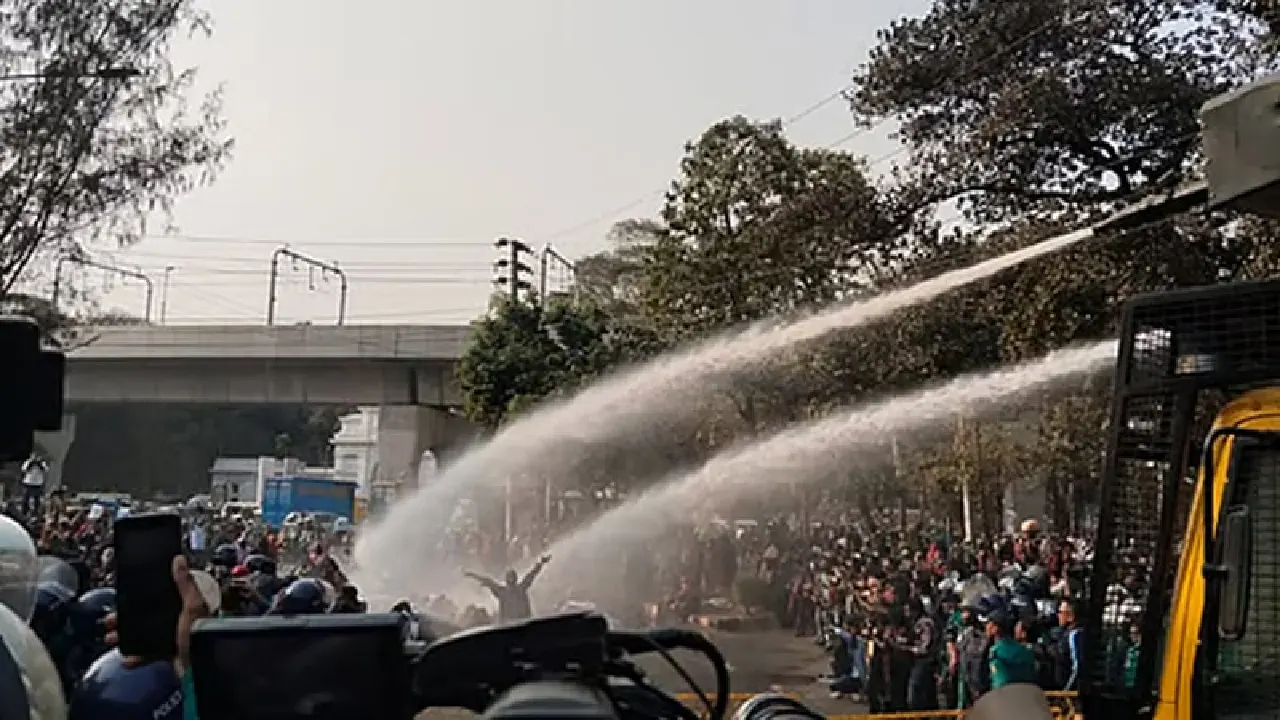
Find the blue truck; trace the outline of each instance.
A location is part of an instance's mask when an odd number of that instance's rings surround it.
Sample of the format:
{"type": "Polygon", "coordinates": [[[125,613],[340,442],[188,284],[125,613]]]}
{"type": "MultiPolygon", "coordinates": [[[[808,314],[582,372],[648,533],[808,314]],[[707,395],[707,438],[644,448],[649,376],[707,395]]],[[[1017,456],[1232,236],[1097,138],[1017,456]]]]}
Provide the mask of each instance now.
{"type": "Polygon", "coordinates": [[[355,515],[355,500],[356,483],[322,477],[299,475],[287,475],[266,478],[263,487],[261,514],[264,525],[279,529],[289,513],[326,514],[351,520],[355,515]]]}

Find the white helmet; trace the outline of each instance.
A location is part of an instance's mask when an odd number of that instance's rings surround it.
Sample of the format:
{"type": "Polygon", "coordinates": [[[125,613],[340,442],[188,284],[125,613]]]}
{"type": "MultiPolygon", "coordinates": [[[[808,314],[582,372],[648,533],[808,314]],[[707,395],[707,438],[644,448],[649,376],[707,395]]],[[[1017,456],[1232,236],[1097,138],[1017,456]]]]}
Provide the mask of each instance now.
{"type": "Polygon", "coordinates": [[[38,578],[41,568],[35,544],[26,529],[20,524],[8,516],[0,515],[0,603],[8,607],[25,623],[30,621],[35,605],[38,578]]]}
{"type": "Polygon", "coordinates": [[[68,714],[59,673],[43,644],[26,622],[22,621],[14,611],[0,603],[0,652],[8,652],[18,667],[26,692],[30,720],[66,720],[68,714]]]}

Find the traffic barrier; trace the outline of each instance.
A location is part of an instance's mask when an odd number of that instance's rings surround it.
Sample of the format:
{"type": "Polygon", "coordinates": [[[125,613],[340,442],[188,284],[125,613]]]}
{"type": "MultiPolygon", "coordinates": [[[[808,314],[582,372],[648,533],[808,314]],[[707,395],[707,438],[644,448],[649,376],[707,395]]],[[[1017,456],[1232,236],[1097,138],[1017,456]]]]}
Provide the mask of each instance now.
{"type": "MultiPolygon", "coordinates": [[[[848,714],[828,716],[828,720],[942,720],[964,718],[965,712],[958,710],[938,710],[940,711],[848,714]]],[[[1051,691],[1046,693],[1054,720],[1075,720],[1081,716],[1077,702],[1077,694],[1073,691],[1051,691]]],[[[706,711],[697,696],[692,693],[680,693],[675,697],[697,712],[705,718],[706,711]]],[[[729,713],[734,711],[738,705],[755,696],[757,693],[731,693],[729,713]]],[[[790,697],[798,697],[793,693],[784,693],[790,697]]]]}

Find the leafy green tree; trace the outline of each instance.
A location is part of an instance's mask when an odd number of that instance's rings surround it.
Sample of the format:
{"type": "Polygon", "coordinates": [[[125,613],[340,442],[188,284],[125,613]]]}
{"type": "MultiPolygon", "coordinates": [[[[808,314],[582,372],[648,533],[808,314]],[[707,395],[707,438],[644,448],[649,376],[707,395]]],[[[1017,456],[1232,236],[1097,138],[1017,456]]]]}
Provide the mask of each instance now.
{"type": "Polygon", "coordinates": [[[1121,201],[1149,188],[1176,182],[1197,154],[1198,112],[1204,101],[1259,73],[1261,62],[1251,50],[1260,29],[1238,10],[1214,11],[1213,4],[1194,0],[1067,0],[1026,2],[936,0],[925,16],[896,21],[884,32],[867,65],[855,77],[854,110],[864,120],[898,119],[916,177],[929,178],[933,202],[959,197],[975,216],[991,220],[1021,219],[1028,212],[1054,212],[1069,206],[1121,201]]]}
{"type": "Polygon", "coordinates": [[[679,178],[673,183],[662,212],[663,227],[655,230],[646,260],[641,293],[648,319],[665,338],[680,339],[835,300],[857,284],[858,273],[877,258],[889,239],[877,189],[865,176],[862,162],[842,152],[801,150],[785,140],[780,123],[756,123],[737,117],[715,124],[686,147],[679,178]]]}
{"type": "Polygon", "coordinates": [[[520,413],[555,392],[567,392],[585,379],[593,377],[613,364],[618,357],[610,340],[609,319],[603,310],[592,305],[578,305],[568,302],[551,303],[545,308],[533,303],[517,302],[498,296],[490,313],[476,323],[471,343],[459,360],[457,377],[464,394],[464,412],[468,418],[487,427],[496,427],[509,417],[520,413]]]}
{"type": "Polygon", "coordinates": [[[196,73],[173,67],[168,58],[171,40],[180,34],[209,31],[208,17],[190,0],[137,0],[125,3],[85,0],[1,0],[0,15],[6,19],[0,31],[0,74],[10,79],[0,84],[0,255],[0,296],[12,289],[30,262],[97,241],[128,242],[140,236],[146,221],[158,211],[165,213],[175,197],[211,179],[227,159],[231,144],[224,134],[218,93],[207,96],[193,109],[186,104],[196,73]]]}
{"type": "MultiPolygon", "coordinates": [[[[1274,55],[1264,50],[1265,28],[1248,2],[1203,3],[1198,0],[1059,0],[1042,3],[936,0],[924,16],[897,21],[884,31],[866,66],[854,77],[853,110],[863,122],[898,121],[910,163],[895,173],[896,181],[921,212],[954,202],[972,222],[1005,226],[1001,243],[987,253],[1027,244],[1084,223],[1144,194],[1176,185],[1199,168],[1198,111],[1205,100],[1276,66],[1274,55]]],[[[1238,233],[1228,241],[1222,233],[1191,217],[1080,245],[1034,262],[988,285],[990,306],[1001,320],[1001,350],[1008,359],[1021,359],[1074,339],[1109,333],[1120,301],[1140,291],[1207,283],[1276,269],[1258,267],[1272,240],[1264,234],[1238,233]]],[[[961,231],[958,241],[972,250],[986,244],[975,231],[961,231]]]]}
{"type": "Polygon", "coordinates": [[[633,362],[653,356],[669,347],[646,316],[642,292],[648,259],[663,230],[661,224],[652,220],[626,220],[616,224],[610,231],[606,250],[579,259],[575,265],[574,294],[579,303],[608,318],[610,339],[618,362],[633,362]]]}
{"type": "MultiPolygon", "coordinates": [[[[630,223],[617,231],[631,242],[622,246],[641,257],[617,263],[629,301],[638,304],[645,329],[666,347],[768,317],[791,314],[835,301],[872,283],[875,265],[889,261],[896,227],[875,184],[867,178],[863,162],[845,153],[797,148],[786,139],[779,123],[756,123],[738,116],[715,124],[686,147],[679,174],[667,196],[660,223],[630,223]]],[[[738,375],[719,408],[713,403],[702,435],[709,448],[807,416],[823,403],[818,389],[825,387],[819,370],[826,367],[811,349],[805,348],[738,375]]]]}
{"type": "Polygon", "coordinates": [[[638,322],[643,318],[641,288],[649,254],[664,232],[663,226],[658,221],[633,219],[619,222],[612,227],[606,239],[606,250],[579,259],[575,264],[574,291],[581,300],[592,303],[604,311],[616,322],[638,322]]]}
{"type": "Polygon", "coordinates": [[[1042,409],[1038,430],[1038,440],[1033,449],[1032,461],[1045,482],[1047,514],[1055,527],[1079,529],[1090,502],[1096,502],[1100,490],[1098,483],[1102,469],[1107,436],[1106,431],[1110,408],[1108,386],[1105,382],[1095,382],[1087,389],[1050,402],[1042,409]]]}
{"type": "Polygon", "coordinates": [[[31,318],[38,324],[45,335],[56,337],[69,330],[74,324],[73,319],[56,308],[48,299],[24,293],[11,293],[0,299],[0,311],[4,314],[18,315],[31,318]]]}

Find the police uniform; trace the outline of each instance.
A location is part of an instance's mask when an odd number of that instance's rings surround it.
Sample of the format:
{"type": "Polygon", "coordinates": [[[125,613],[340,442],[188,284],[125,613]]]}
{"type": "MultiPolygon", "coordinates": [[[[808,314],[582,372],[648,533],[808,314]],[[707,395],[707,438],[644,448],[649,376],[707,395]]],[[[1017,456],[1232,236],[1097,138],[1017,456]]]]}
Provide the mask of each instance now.
{"type": "Polygon", "coordinates": [[[989,689],[988,656],[988,641],[983,630],[976,626],[968,626],[962,630],[957,642],[957,650],[959,657],[959,673],[957,709],[964,709],[970,706],[989,689]]]}
{"type": "Polygon", "coordinates": [[[1007,685],[1018,683],[1036,683],[1036,666],[1034,654],[1031,650],[1015,640],[1005,635],[996,639],[988,652],[988,660],[992,691],[1007,685]]]}

